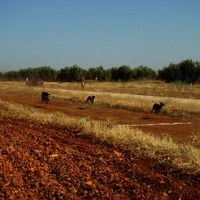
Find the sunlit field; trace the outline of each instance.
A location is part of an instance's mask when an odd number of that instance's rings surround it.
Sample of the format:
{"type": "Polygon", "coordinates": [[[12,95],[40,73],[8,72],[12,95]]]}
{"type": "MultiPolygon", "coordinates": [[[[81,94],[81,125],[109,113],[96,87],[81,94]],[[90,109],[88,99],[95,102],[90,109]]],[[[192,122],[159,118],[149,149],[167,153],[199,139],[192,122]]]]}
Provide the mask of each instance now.
{"type": "Polygon", "coordinates": [[[77,101],[85,101],[86,95],[95,94],[97,98],[97,103],[103,104],[112,107],[119,107],[124,109],[148,112],[151,108],[153,103],[164,102],[165,106],[163,112],[168,115],[174,116],[187,117],[194,117],[198,119],[200,115],[200,85],[195,85],[173,84],[175,83],[169,84],[159,81],[144,81],[125,83],[99,82],[93,82],[95,81],[86,83],[85,91],[82,91],[81,88],[80,83],[57,83],[47,82],[41,87],[27,87],[24,82],[2,82],[0,88],[0,92],[17,92],[23,95],[34,95],[39,98],[42,91],[47,91],[51,93],[51,97],[56,101],[59,101],[63,99],[71,99],[77,101]],[[116,97],[115,93],[121,95],[116,97]]]}
{"type": "MultiPolygon", "coordinates": [[[[104,92],[112,92],[121,93],[132,94],[145,95],[156,96],[169,97],[190,98],[199,98],[200,100],[200,84],[188,85],[180,83],[170,83],[172,84],[165,83],[161,81],[139,81],[123,83],[121,82],[103,82],[87,81],[86,84],[85,90],[87,91],[104,92]]],[[[81,89],[80,83],[45,83],[44,87],[54,88],[78,90],[82,90],[81,89]]]]}
{"type": "MultiPolygon", "coordinates": [[[[47,91],[51,93],[52,101],[60,101],[63,99],[71,99],[75,101],[84,101],[87,94],[95,93],[98,99],[97,103],[106,105],[110,107],[120,108],[132,110],[139,110],[143,112],[149,112],[149,111],[153,102],[165,101],[166,106],[163,112],[167,115],[176,115],[182,117],[193,118],[197,119],[200,114],[200,104],[198,100],[199,89],[199,85],[192,86],[188,85],[167,84],[159,82],[144,82],[122,83],[105,83],[91,82],[86,84],[86,89],[82,91],[79,83],[46,83],[41,87],[28,87],[22,82],[2,82],[0,86],[0,92],[5,94],[14,93],[21,95],[30,95],[34,98],[40,98],[41,91],[47,91]],[[115,94],[110,93],[125,93],[116,98],[115,94]],[[127,94],[140,94],[131,96],[127,94]],[[177,98],[171,98],[172,96],[177,98]],[[182,99],[187,97],[187,99],[182,99]]],[[[140,130],[123,126],[114,126],[112,120],[108,119],[105,121],[89,121],[66,115],[60,112],[52,113],[47,113],[43,110],[23,105],[19,105],[13,102],[9,102],[0,100],[0,104],[1,116],[13,117],[19,119],[32,120],[41,123],[52,124],[70,129],[75,129],[84,134],[89,134],[101,140],[115,145],[119,145],[123,147],[138,153],[138,156],[145,155],[151,157],[168,158],[167,163],[170,159],[170,163],[185,169],[189,169],[195,171],[200,171],[200,150],[190,142],[187,144],[178,144],[168,137],[162,138],[154,136],[150,133],[145,133],[140,130]]],[[[199,142],[199,136],[195,135],[194,140],[199,142]]]]}
{"type": "MultiPolygon", "coordinates": [[[[187,98],[196,99],[200,99],[200,85],[198,84],[190,85],[179,83],[170,83],[170,84],[160,81],[139,81],[123,83],[121,82],[103,82],[87,81],[86,84],[85,91],[104,92],[112,92],[129,94],[148,95],[153,96],[170,97],[187,98]]],[[[50,82],[45,82],[43,88],[55,89],[74,90],[81,90],[81,86],[79,82],[72,83],[64,82],[66,83],[50,82]]],[[[25,82],[1,82],[1,86],[13,86],[13,85],[21,87],[25,86],[25,82]]]]}

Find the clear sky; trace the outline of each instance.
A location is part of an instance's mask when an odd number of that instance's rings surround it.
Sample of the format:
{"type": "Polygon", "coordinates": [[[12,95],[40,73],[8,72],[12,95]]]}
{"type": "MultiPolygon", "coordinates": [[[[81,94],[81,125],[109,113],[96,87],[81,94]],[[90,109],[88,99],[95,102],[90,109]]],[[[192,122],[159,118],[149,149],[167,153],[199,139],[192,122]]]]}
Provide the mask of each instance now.
{"type": "Polygon", "coordinates": [[[53,68],[58,69],[75,64],[83,68],[96,67],[101,65],[105,68],[110,68],[114,66],[128,65],[131,67],[136,67],[142,65],[150,67],[154,69],[159,69],[172,63],[178,63],[186,59],[191,59],[194,61],[200,61],[200,0],[0,0],[0,71],[18,70],[24,68],[30,67],[49,66],[53,68]]]}

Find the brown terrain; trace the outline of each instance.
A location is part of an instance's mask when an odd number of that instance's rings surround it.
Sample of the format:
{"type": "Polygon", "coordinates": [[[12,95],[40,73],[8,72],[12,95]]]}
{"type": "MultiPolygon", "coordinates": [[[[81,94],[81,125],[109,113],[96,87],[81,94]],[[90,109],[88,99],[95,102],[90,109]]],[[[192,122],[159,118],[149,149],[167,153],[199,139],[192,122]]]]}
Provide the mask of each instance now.
{"type": "MultiPolygon", "coordinates": [[[[0,199],[117,199],[175,199],[179,200],[186,199],[200,199],[200,174],[196,173],[195,174],[173,167],[165,161],[144,157],[139,157],[135,154],[127,150],[105,143],[101,142],[94,138],[78,132],[78,130],[69,130],[51,125],[39,124],[35,122],[7,118],[0,116],[0,135],[1,139],[0,150],[0,199]]],[[[84,103],[68,99],[61,101],[51,101],[49,104],[41,103],[39,99],[35,99],[31,97],[23,97],[17,94],[0,94],[0,99],[28,105],[45,110],[48,112],[60,111],[72,116],[76,116],[86,118],[89,120],[105,120],[109,118],[117,125],[131,125],[145,131],[149,131],[157,135],[169,134],[172,138],[178,142],[187,142],[193,133],[199,133],[200,129],[198,121],[183,119],[176,117],[171,117],[163,114],[157,115],[153,113],[149,113],[130,111],[117,108],[109,108],[99,104],[95,104],[92,109],[88,108],[84,103]]]]}

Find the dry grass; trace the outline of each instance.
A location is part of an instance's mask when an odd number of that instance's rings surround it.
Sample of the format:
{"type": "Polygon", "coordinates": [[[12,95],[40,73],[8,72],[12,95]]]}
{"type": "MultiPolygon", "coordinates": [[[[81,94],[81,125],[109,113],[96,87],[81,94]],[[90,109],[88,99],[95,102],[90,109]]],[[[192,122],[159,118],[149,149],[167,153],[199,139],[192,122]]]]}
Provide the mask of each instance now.
{"type": "MultiPolygon", "coordinates": [[[[179,83],[174,83],[168,84],[161,81],[136,81],[134,82],[123,83],[119,82],[92,82],[86,83],[86,87],[85,90],[87,91],[100,92],[109,92],[124,93],[129,94],[148,95],[152,96],[169,97],[190,98],[200,98],[200,85],[187,85],[179,83]]],[[[81,90],[80,84],[78,83],[45,83],[46,87],[64,89],[81,90]]]]}
{"type": "Polygon", "coordinates": [[[116,126],[112,120],[102,121],[90,121],[85,118],[76,118],[70,117],[62,113],[47,113],[38,109],[26,106],[8,102],[0,100],[0,112],[2,116],[11,117],[28,120],[35,121],[38,123],[51,124],[58,126],[64,127],[68,129],[74,128],[78,129],[82,133],[90,134],[93,136],[98,138],[103,141],[122,146],[131,150],[138,153],[138,156],[144,155],[152,157],[160,157],[160,162],[169,162],[174,165],[178,166],[185,169],[191,169],[195,171],[200,171],[200,150],[191,145],[178,144],[173,141],[168,137],[164,138],[159,138],[149,133],[145,133],[137,129],[134,129],[122,126],[116,126]]]}
{"type": "MultiPolygon", "coordinates": [[[[129,82],[125,83],[117,82],[92,82],[86,83],[85,91],[102,92],[112,92],[129,94],[148,95],[152,96],[169,97],[188,98],[192,99],[199,98],[200,100],[200,85],[198,84],[191,85],[187,85],[179,83],[174,83],[168,84],[161,81],[136,81],[134,82],[129,82]]],[[[54,89],[74,90],[78,90],[81,91],[81,87],[80,83],[76,82],[72,83],[64,82],[66,83],[50,82],[45,82],[43,88],[54,89]]],[[[1,86],[7,86],[9,87],[14,86],[21,87],[25,87],[25,82],[1,82],[1,86]]]]}
{"type": "Polygon", "coordinates": [[[45,90],[49,91],[51,94],[51,98],[55,101],[61,101],[65,99],[74,99],[78,101],[85,101],[87,95],[91,94],[95,94],[97,98],[97,103],[103,104],[110,107],[117,107],[130,110],[149,112],[153,104],[161,101],[165,103],[163,111],[166,114],[173,116],[177,116],[189,118],[191,115],[196,116],[197,119],[200,115],[200,100],[194,98],[198,94],[200,99],[200,86],[198,85],[190,86],[192,85],[172,84],[167,84],[162,82],[156,81],[151,81],[145,82],[120,83],[102,83],[98,82],[88,83],[86,92],[81,90],[79,83],[47,83],[42,87],[26,87],[24,83],[20,82],[2,82],[0,86],[0,92],[5,93],[14,93],[16,92],[22,95],[30,95],[36,98],[40,98],[40,93],[45,90]],[[180,98],[180,97],[188,96],[186,99],[180,98]],[[176,98],[171,97],[173,93],[176,98]],[[120,90],[121,94],[119,95],[120,90]]]}
{"type": "MultiPolygon", "coordinates": [[[[65,99],[73,99],[77,101],[84,101],[88,94],[96,94],[97,98],[97,103],[106,105],[112,107],[118,107],[131,110],[140,110],[148,113],[153,103],[161,101],[165,102],[166,104],[163,111],[166,114],[179,116],[183,117],[200,116],[200,100],[196,99],[200,93],[200,86],[196,85],[192,86],[188,85],[174,84],[168,84],[160,82],[155,82],[150,82],[116,83],[98,83],[100,82],[88,83],[86,86],[87,91],[81,91],[80,83],[47,83],[42,87],[26,87],[24,83],[16,82],[2,82],[0,85],[0,92],[9,94],[10,93],[16,93],[20,95],[30,95],[34,98],[40,98],[41,91],[48,90],[51,94],[52,101],[61,101],[65,99]],[[187,97],[187,99],[183,99],[180,97],[187,97]],[[125,93],[119,95],[118,92],[125,93]],[[177,98],[171,98],[171,96],[175,96],[177,98]],[[116,92],[112,94],[109,92],[116,92]]],[[[113,121],[109,119],[106,121],[90,121],[85,118],[74,118],[58,112],[56,113],[46,113],[31,107],[0,101],[0,107],[1,115],[6,116],[10,116],[27,120],[32,120],[41,123],[51,123],[68,128],[75,128],[88,134],[89,133],[101,140],[110,142],[114,144],[119,144],[138,152],[139,155],[158,156],[162,155],[170,159],[161,159],[162,162],[170,162],[183,168],[192,168],[195,170],[200,171],[200,150],[194,146],[199,139],[194,133],[191,139],[191,143],[187,145],[177,144],[168,137],[164,138],[159,138],[149,133],[145,133],[139,130],[115,125],[113,121]]]]}

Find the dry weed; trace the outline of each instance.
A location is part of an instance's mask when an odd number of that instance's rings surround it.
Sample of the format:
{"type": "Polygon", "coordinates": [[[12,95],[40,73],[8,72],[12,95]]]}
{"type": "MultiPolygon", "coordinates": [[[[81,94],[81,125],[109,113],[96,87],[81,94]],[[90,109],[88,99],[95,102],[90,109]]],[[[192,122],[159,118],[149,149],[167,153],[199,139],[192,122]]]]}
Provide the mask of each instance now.
{"type": "Polygon", "coordinates": [[[138,153],[138,156],[145,155],[152,157],[160,156],[169,157],[172,161],[173,164],[185,169],[188,168],[198,171],[200,171],[200,150],[191,145],[177,144],[170,137],[162,138],[156,137],[149,133],[145,133],[140,130],[131,128],[124,126],[117,126],[113,120],[109,119],[106,121],[91,121],[86,118],[74,118],[58,112],[54,113],[47,113],[32,107],[21,105],[0,100],[0,112],[2,116],[12,117],[22,119],[36,121],[40,123],[53,124],[57,126],[61,126],[67,128],[74,128],[84,133],[90,134],[95,137],[99,138],[101,140],[127,148],[133,151],[138,153]]]}

